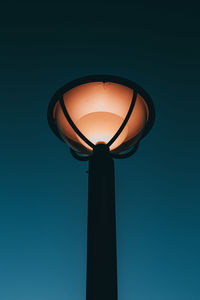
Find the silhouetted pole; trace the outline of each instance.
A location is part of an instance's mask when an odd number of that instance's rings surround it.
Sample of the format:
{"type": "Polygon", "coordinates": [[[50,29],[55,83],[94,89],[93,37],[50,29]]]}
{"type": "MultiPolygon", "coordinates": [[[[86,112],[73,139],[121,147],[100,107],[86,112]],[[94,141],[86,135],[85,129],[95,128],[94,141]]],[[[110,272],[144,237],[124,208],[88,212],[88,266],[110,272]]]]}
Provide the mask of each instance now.
{"type": "Polygon", "coordinates": [[[86,299],[89,300],[117,300],[117,268],[116,245],[116,228],[115,205],[115,194],[114,171],[114,162],[111,156],[110,156],[108,147],[104,144],[99,144],[94,148],[92,156],[89,161],[89,175],[88,198],[88,224],[87,247],[87,276],[86,299]]]}

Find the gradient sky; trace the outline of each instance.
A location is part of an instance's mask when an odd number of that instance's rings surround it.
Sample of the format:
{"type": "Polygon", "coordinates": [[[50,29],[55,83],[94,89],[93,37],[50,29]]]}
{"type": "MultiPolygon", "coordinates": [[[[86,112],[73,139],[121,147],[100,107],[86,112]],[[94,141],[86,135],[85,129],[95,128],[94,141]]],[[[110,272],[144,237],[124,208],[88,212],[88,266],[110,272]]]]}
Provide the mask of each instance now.
{"type": "Polygon", "coordinates": [[[0,300],[85,300],[86,270],[87,181],[87,163],[77,161],[72,158],[66,145],[56,138],[49,129],[46,117],[47,108],[51,97],[57,89],[67,82],[79,77],[92,74],[111,74],[121,76],[134,81],[146,89],[155,103],[156,115],[156,122],[151,132],[142,142],[136,155],[125,160],[116,160],[117,249],[118,253],[118,300],[200,300],[200,196],[199,179],[200,161],[199,157],[200,145],[199,133],[200,93],[199,88],[200,68],[200,35],[199,10],[191,0],[187,6],[174,2],[166,4],[140,1],[117,3],[113,1],[96,4],[51,2],[47,4],[12,1],[1,6],[0,32],[1,36],[1,66],[0,70],[1,88],[1,139],[0,246],[0,300]]]}

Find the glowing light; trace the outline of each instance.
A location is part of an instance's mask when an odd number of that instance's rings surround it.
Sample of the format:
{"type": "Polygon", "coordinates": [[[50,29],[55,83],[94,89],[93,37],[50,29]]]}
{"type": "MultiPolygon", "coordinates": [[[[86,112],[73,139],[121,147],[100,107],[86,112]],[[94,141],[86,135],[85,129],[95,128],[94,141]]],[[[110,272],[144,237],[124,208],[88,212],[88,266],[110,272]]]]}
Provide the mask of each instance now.
{"type": "MultiPolygon", "coordinates": [[[[109,82],[91,82],[77,86],[66,92],[63,96],[64,102],[68,112],[72,120],[80,131],[94,144],[101,142],[107,143],[114,135],[120,127],[125,118],[131,103],[133,97],[134,91],[126,86],[120,84],[109,82]]],[[[136,142],[137,137],[144,127],[148,119],[148,108],[143,98],[138,93],[134,108],[129,120],[126,126],[110,148],[111,151],[115,151],[124,144],[128,142],[130,145],[136,142]]],[[[73,148],[78,151],[85,153],[92,150],[74,131],[66,119],[64,115],[59,102],[57,102],[54,111],[54,116],[57,126],[57,127],[63,138],[73,148]]]]}
{"type": "MultiPolygon", "coordinates": [[[[121,125],[123,121],[123,118],[117,115],[111,113],[105,112],[97,112],[93,113],[90,113],[84,116],[78,120],[76,124],[79,129],[92,143],[96,144],[100,142],[108,143],[110,140],[114,135],[121,125]]],[[[117,139],[111,146],[111,150],[122,144],[125,139],[126,138],[128,129],[126,128],[125,128],[122,133],[117,139]]],[[[91,148],[78,136],[77,136],[80,141],[83,145],[89,149],[91,148]]]]}

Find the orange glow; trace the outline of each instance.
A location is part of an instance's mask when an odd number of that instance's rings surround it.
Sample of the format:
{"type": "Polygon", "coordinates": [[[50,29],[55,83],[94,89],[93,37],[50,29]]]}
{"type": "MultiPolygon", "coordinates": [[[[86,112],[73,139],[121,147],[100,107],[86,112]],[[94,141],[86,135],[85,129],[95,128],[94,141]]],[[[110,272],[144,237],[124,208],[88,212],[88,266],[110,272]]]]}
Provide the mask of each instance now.
{"type": "MultiPolygon", "coordinates": [[[[108,143],[110,140],[114,135],[119,128],[122,122],[123,122],[123,118],[122,118],[117,115],[107,112],[96,112],[94,113],[90,113],[84,116],[78,120],[76,124],[80,131],[94,144],[96,144],[100,142],[108,143]]],[[[111,150],[122,144],[126,137],[127,133],[127,128],[124,129],[122,134],[119,137],[111,146],[111,150]]],[[[90,149],[90,147],[77,136],[81,143],[83,143],[86,148],[90,149]]]]}
{"type": "MultiPolygon", "coordinates": [[[[101,142],[107,143],[114,135],[120,127],[129,109],[134,91],[126,86],[120,84],[108,82],[90,82],[73,88],[65,93],[63,97],[65,105],[72,120],[81,132],[94,144],[101,142]]],[[[135,142],[135,139],[144,127],[148,118],[148,108],[143,98],[138,93],[132,114],[126,126],[113,144],[111,145],[110,150],[117,152],[118,147],[128,142],[131,144],[131,141],[135,142]]],[[[61,133],[66,142],[67,142],[76,150],[85,153],[92,150],[74,131],[69,124],[64,115],[58,101],[54,110],[54,115],[58,129],[61,133]]]]}

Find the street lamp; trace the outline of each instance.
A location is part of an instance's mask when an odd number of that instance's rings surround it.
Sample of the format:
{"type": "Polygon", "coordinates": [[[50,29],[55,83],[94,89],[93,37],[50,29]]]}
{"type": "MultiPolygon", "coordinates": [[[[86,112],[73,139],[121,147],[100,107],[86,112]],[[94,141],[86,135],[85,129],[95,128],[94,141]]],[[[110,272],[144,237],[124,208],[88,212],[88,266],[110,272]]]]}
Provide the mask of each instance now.
{"type": "Polygon", "coordinates": [[[86,300],[117,300],[117,270],[116,237],[115,197],[114,166],[114,162],[113,158],[125,158],[130,156],[135,153],[142,138],[149,132],[153,125],[155,117],[154,108],[151,98],[142,88],[133,82],[120,77],[105,75],[95,75],[77,79],[65,85],[55,93],[50,102],[48,109],[48,121],[51,129],[61,140],[67,143],[73,156],[78,160],[89,161],[88,200],[87,252],[87,263],[86,296],[86,300]]]}

